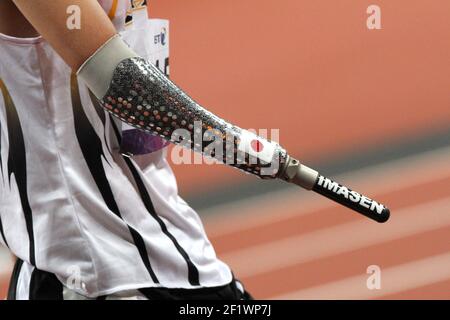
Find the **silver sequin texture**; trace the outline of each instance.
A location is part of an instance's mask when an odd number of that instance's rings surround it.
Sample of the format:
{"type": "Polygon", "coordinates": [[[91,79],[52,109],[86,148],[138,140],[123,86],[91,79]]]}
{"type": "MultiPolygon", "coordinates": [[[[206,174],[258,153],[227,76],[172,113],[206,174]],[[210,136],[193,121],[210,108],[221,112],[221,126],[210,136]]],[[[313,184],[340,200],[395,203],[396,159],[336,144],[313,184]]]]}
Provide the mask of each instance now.
{"type": "Polygon", "coordinates": [[[173,133],[183,129],[189,137],[182,145],[209,156],[213,156],[219,161],[263,178],[275,178],[279,176],[280,170],[286,162],[287,152],[276,143],[274,155],[271,162],[267,163],[237,149],[240,139],[242,129],[227,122],[208,111],[199,105],[171,81],[156,67],[142,58],[130,58],[122,61],[117,67],[108,91],[105,96],[100,102],[106,110],[123,121],[134,127],[160,136],[165,139],[176,143],[173,133]],[[204,136],[204,140],[196,140],[194,135],[204,136]],[[216,140],[204,141],[212,136],[216,137],[216,140]],[[201,126],[195,125],[201,122],[201,126]],[[195,141],[203,141],[196,144],[195,141]]]}

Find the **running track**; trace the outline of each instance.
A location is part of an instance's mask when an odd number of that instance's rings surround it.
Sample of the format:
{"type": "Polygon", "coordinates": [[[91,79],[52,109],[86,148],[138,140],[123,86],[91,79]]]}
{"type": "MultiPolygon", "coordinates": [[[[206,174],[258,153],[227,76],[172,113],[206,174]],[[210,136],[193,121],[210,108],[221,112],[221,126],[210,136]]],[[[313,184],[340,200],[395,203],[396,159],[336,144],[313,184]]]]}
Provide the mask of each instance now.
{"type": "Polygon", "coordinates": [[[339,180],[354,185],[356,190],[362,190],[390,206],[392,212],[390,220],[384,224],[378,224],[314,195],[300,195],[303,191],[295,189],[270,196],[217,209],[216,215],[206,221],[206,226],[221,258],[232,266],[236,274],[257,298],[308,299],[373,299],[377,298],[400,299],[450,299],[450,178],[450,147],[433,151],[386,163],[341,176],[339,180]],[[378,265],[381,269],[381,290],[368,290],[366,284],[367,277],[366,270],[369,265],[378,265]],[[237,207],[241,209],[235,215],[238,219],[225,213],[237,207]]]}

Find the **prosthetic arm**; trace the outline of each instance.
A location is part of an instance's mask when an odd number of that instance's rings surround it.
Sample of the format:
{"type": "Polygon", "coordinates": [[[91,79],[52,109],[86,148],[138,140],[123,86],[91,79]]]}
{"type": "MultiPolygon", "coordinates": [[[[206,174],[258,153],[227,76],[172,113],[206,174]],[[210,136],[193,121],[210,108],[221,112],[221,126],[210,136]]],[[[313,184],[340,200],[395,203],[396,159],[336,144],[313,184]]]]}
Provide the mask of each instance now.
{"type": "Polygon", "coordinates": [[[302,164],[291,156],[279,145],[229,123],[200,106],[153,65],[137,55],[116,35],[108,41],[80,67],[78,73],[99,100],[102,107],[116,117],[134,127],[158,135],[167,140],[191,149],[229,165],[264,179],[281,179],[298,185],[308,190],[312,190],[379,222],[386,222],[390,216],[389,209],[377,202],[331,180],[321,175],[316,171],[302,164]]]}

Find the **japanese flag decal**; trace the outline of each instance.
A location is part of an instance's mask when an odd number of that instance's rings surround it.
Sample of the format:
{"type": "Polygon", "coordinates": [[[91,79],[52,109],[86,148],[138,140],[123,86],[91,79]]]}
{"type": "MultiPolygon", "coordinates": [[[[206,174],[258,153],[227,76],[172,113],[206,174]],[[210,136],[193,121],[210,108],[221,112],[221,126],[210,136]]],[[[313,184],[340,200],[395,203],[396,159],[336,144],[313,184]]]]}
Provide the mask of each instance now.
{"type": "Polygon", "coordinates": [[[265,139],[262,139],[254,133],[246,130],[242,130],[240,138],[240,142],[238,146],[239,151],[247,153],[252,156],[257,158],[267,163],[271,163],[273,159],[276,148],[275,144],[270,142],[265,139]]]}

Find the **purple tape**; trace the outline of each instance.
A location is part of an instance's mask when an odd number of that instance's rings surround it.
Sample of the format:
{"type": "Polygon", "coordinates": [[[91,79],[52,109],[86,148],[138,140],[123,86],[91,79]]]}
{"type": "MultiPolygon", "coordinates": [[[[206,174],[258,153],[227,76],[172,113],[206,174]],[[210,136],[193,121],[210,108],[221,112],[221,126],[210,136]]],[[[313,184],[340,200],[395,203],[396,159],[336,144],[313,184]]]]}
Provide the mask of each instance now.
{"type": "Polygon", "coordinates": [[[161,149],[169,145],[169,142],[164,140],[158,136],[148,133],[142,131],[137,129],[131,129],[129,130],[125,130],[122,132],[121,153],[129,155],[142,155],[152,153],[161,149]]]}

